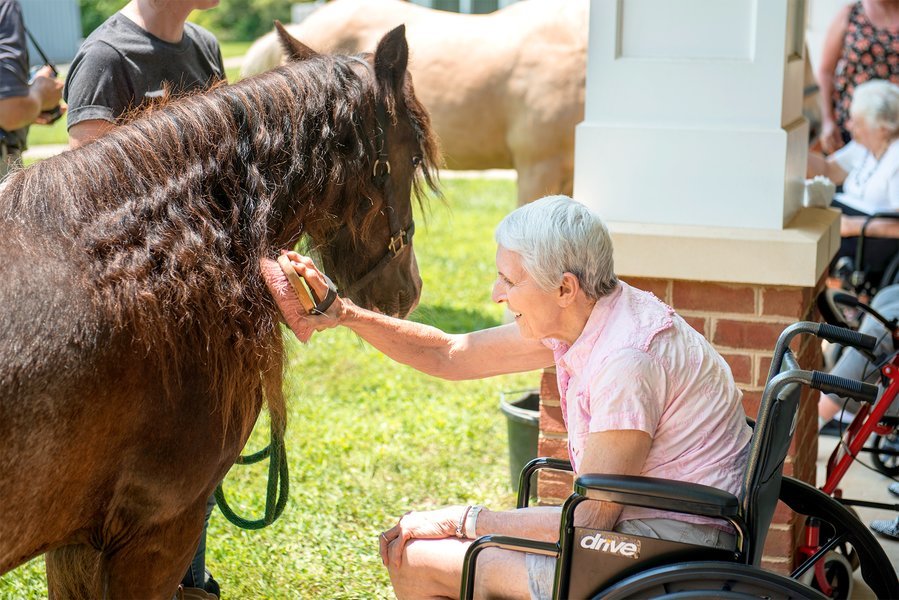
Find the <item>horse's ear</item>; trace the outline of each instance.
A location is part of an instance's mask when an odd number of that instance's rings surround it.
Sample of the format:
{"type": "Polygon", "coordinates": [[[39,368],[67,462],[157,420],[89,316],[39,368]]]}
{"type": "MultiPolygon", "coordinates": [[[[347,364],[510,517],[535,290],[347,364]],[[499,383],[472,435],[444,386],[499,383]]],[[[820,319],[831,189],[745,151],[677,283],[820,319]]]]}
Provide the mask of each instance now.
{"type": "Polygon", "coordinates": [[[385,88],[393,91],[400,97],[402,93],[402,89],[408,62],[408,46],[405,36],[405,25],[400,25],[385,35],[378,44],[374,56],[374,63],[376,78],[385,88]]]}
{"type": "Polygon", "coordinates": [[[319,54],[289,34],[280,21],[275,20],[274,24],[282,45],[289,61],[299,61],[307,59],[319,54]]]}

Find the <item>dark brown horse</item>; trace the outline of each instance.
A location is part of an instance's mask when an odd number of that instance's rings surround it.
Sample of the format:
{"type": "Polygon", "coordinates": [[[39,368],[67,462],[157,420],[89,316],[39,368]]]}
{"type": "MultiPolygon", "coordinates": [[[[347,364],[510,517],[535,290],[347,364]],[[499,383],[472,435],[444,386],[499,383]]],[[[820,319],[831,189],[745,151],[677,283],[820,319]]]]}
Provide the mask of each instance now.
{"type": "MultiPolygon", "coordinates": [[[[389,222],[412,223],[412,185],[422,177],[430,185],[435,148],[426,113],[416,99],[406,72],[408,51],[402,27],[384,36],[373,55],[347,57],[318,55],[295,40],[284,38],[293,61],[267,74],[157,107],[91,144],[15,173],[0,195],[0,574],[46,552],[50,596],[65,598],[171,598],[199,540],[206,499],[234,461],[265,403],[278,424],[285,422],[281,380],[283,357],[279,316],[260,276],[259,260],[308,236],[339,285],[352,286],[388,252],[389,222]]],[[[359,303],[404,316],[417,300],[421,285],[412,249],[407,247],[351,296],[359,303]]]]}

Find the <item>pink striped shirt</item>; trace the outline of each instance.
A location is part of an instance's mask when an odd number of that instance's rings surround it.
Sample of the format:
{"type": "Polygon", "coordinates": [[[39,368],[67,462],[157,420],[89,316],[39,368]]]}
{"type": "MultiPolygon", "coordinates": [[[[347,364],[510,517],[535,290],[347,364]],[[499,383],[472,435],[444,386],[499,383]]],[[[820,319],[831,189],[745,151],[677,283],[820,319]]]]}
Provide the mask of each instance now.
{"type": "MultiPolygon", "coordinates": [[[[580,337],[571,345],[551,338],[543,342],[554,351],[563,417],[568,430],[570,459],[578,474],[588,434],[612,430],[641,430],[652,436],[652,444],[641,475],[704,484],[739,495],[751,434],[741,405],[741,393],[736,387],[729,366],[704,337],[650,293],[632,287],[622,282],[613,293],[598,300],[580,337]]],[[[723,525],[721,521],[696,516],[625,506],[618,520],[664,518],[696,523],[723,525]]]]}

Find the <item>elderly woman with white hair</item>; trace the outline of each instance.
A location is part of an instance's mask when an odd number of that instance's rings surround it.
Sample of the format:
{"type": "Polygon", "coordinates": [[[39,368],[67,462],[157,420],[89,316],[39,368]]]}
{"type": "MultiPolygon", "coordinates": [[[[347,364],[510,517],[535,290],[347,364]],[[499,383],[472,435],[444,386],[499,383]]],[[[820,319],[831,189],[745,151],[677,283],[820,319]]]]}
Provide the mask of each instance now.
{"type": "MultiPolygon", "coordinates": [[[[611,239],[602,221],[584,206],[564,196],[553,196],[520,207],[503,219],[496,231],[496,278],[492,295],[495,302],[507,304],[515,322],[466,334],[449,334],[435,328],[366,311],[341,298],[322,316],[310,316],[308,325],[320,330],[338,325],[348,327],[392,359],[431,375],[451,380],[472,379],[543,368],[555,364],[572,465],[577,473],[637,474],[711,485],[738,495],[751,434],[744,417],[740,395],[728,366],[708,342],[659,299],[618,280],[613,270],[611,239]]],[[[458,597],[463,556],[472,539],[485,534],[503,534],[547,541],[558,540],[561,511],[555,507],[535,507],[518,510],[491,510],[481,506],[452,506],[437,510],[406,513],[380,536],[380,554],[399,598],[458,597]]],[[[581,524],[619,532],[725,548],[734,548],[734,534],[727,524],[700,517],[603,503],[589,503],[577,512],[581,524]]],[[[491,548],[479,557],[477,587],[479,597],[549,598],[553,581],[554,559],[491,548]]],[[[322,298],[328,287],[309,259],[289,252],[295,268],[322,298]]]]}
{"type": "MultiPolygon", "coordinates": [[[[842,192],[836,195],[832,206],[842,210],[841,234],[843,243],[837,257],[854,256],[858,236],[867,217],[879,212],[899,212],[899,86],[884,80],[871,80],[860,85],[855,89],[850,108],[849,130],[852,136],[851,142],[826,158],[816,153],[808,153],[808,176],[825,175],[835,183],[843,186],[842,192]]],[[[872,273],[882,272],[889,261],[899,250],[899,222],[887,220],[872,221],[865,233],[873,237],[894,239],[875,239],[865,243],[865,251],[868,258],[868,271],[872,273]]]]}

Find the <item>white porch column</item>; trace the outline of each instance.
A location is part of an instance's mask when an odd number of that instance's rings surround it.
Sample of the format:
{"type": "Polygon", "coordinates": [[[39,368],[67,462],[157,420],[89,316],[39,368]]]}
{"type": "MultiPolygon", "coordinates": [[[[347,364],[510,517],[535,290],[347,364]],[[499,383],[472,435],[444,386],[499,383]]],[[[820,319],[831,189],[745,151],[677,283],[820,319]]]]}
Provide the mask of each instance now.
{"type": "Polygon", "coordinates": [[[835,214],[823,209],[802,209],[808,126],[801,114],[803,79],[803,34],[807,8],[804,0],[591,0],[585,121],[577,128],[574,197],[596,209],[610,225],[616,244],[616,266],[620,272],[647,277],[664,276],[698,280],[815,286],[839,241],[835,214]]]}

